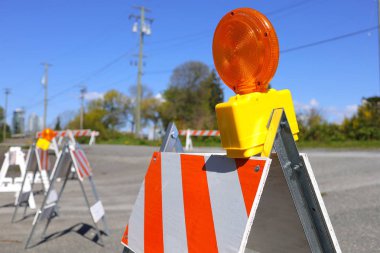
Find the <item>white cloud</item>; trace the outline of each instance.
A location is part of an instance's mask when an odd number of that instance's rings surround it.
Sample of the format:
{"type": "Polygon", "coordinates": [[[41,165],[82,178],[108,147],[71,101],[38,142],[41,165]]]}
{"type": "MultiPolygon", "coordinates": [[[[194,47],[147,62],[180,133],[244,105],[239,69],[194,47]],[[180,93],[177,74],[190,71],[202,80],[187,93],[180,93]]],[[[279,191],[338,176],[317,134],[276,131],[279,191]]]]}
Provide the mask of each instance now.
{"type": "Polygon", "coordinates": [[[304,113],[310,111],[312,108],[316,108],[315,109],[319,107],[319,102],[314,98],[312,98],[307,104],[295,101],[294,102],[294,106],[297,113],[304,113]]]}
{"type": "Polygon", "coordinates": [[[103,98],[104,94],[105,93],[93,92],[86,92],[84,96],[85,100],[93,100],[101,98],[103,98]]]}
{"type": "Polygon", "coordinates": [[[318,107],[319,106],[319,102],[314,98],[312,98],[309,103],[311,107],[318,107]]]}
{"type": "Polygon", "coordinates": [[[305,120],[307,117],[308,112],[312,109],[317,109],[328,122],[341,123],[344,119],[345,118],[349,118],[353,116],[357,111],[358,107],[358,105],[348,105],[343,107],[329,106],[326,107],[320,106],[319,102],[314,98],[307,103],[303,103],[295,101],[294,104],[296,112],[299,114],[300,120],[305,120]]]}
{"type": "Polygon", "coordinates": [[[162,95],[161,93],[157,93],[154,97],[160,101],[161,103],[164,102],[165,102],[165,100],[162,95]]]}
{"type": "Polygon", "coordinates": [[[358,105],[349,105],[339,108],[338,108],[334,106],[325,107],[323,111],[325,116],[329,122],[340,123],[345,119],[343,118],[349,118],[353,116],[357,111],[358,107],[358,105]]]}

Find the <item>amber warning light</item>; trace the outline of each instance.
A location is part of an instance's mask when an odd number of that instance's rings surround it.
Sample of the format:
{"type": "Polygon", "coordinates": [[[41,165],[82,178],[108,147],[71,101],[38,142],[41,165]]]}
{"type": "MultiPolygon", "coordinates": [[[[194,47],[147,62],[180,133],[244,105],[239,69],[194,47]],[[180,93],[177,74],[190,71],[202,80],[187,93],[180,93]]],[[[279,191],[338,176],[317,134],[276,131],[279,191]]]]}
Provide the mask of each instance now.
{"type": "Polygon", "coordinates": [[[212,45],[214,61],[216,69],[224,83],[236,93],[241,95],[254,92],[266,92],[270,81],[274,75],[278,66],[279,54],[279,48],[277,36],[273,27],[269,20],[262,14],[255,10],[247,8],[239,8],[228,13],[221,19],[215,31],[212,45]]]}
{"type": "Polygon", "coordinates": [[[41,148],[42,150],[46,150],[48,149],[51,142],[57,134],[55,131],[49,128],[47,128],[42,131],[41,136],[36,143],[37,147],[41,148]]]}
{"type": "Polygon", "coordinates": [[[236,94],[227,101],[216,105],[217,120],[223,148],[227,150],[227,156],[234,158],[246,158],[261,153],[265,156],[270,155],[271,147],[264,150],[264,143],[267,139],[268,131],[267,127],[274,110],[280,108],[284,110],[295,140],[297,140],[299,132],[290,90],[282,90],[268,89],[269,84],[277,69],[279,57],[279,46],[277,36],[271,22],[262,14],[255,10],[247,8],[240,8],[230,12],[223,16],[216,28],[212,45],[214,61],[216,69],[224,83],[232,89],[236,94]]]}

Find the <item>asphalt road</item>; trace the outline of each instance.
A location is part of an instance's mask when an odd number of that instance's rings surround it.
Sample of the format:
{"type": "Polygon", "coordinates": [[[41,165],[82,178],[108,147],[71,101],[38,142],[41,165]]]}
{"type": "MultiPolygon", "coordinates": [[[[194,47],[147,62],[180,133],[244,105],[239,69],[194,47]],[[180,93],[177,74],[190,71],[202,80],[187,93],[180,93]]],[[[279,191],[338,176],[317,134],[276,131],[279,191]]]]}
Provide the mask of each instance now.
{"type": "MultiPolygon", "coordinates": [[[[84,147],[94,170],[94,176],[96,185],[106,211],[111,235],[104,237],[104,248],[90,239],[94,236],[93,229],[87,230],[92,222],[84,202],[79,185],[75,180],[69,181],[62,198],[60,209],[60,216],[53,220],[47,232],[48,239],[42,242],[37,234],[32,243],[33,247],[25,252],[122,252],[120,240],[148,165],[152,153],[158,148],[127,146],[98,145],[93,147],[84,147]]],[[[380,252],[380,151],[348,151],[306,150],[309,157],[332,222],[343,252],[380,252]]],[[[5,253],[24,252],[24,247],[33,219],[33,211],[29,210],[27,218],[14,224],[10,222],[13,209],[14,195],[10,193],[0,193],[0,251],[5,253]]],[[[200,149],[195,151],[207,152],[214,151],[209,149],[200,149]]],[[[37,198],[37,206],[42,202],[40,194],[37,198]]]]}

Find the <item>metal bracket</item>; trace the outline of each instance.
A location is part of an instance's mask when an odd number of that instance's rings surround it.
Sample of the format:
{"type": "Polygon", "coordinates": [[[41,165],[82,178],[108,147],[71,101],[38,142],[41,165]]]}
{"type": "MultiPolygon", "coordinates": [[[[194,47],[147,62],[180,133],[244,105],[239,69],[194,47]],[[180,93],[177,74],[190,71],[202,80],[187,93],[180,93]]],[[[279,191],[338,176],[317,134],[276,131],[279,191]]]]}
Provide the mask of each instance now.
{"type": "Polygon", "coordinates": [[[182,145],[179,138],[179,132],[177,128],[176,127],[174,122],[171,122],[168,127],[164,137],[163,140],[162,144],[160,148],[160,152],[180,152],[178,153],[184,152],[182,145]]]}
{"type": "Polygon", "coordinates": [[[308,170],[304,160],[299,153],[289,124],[283,109],[275,109],[272,114],[267,141],[269,141],[268,146],[264,151],[262,155],[267,156],[271,155],[271,147],[272,145],[277,154],[284,175],[295,206],[307,240],[312,253],[330,253],[341,252],[340,248],[323,202],[320,192],[316,188],[316,183],[312,181],[314,177],[309,174],[313,173],[308,170]],[[275,131],[275,138],[272,137],[275,131]]]}

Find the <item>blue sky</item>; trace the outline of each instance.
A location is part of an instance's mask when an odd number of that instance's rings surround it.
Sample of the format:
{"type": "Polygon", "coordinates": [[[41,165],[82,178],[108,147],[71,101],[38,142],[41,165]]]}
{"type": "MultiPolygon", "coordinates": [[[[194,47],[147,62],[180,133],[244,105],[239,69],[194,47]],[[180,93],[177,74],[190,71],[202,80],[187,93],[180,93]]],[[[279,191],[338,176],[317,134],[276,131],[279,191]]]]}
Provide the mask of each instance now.
{"type": "MultiPolygon", "coordinates": [[[[377,7],[376,0],[334,0],[218,1],[137,1],[115,0],[111,1],[45,0],[22,1],[18,0],[0,0],[0,89],[7,87],[12,89],[9,101],[9,111],[23,106],[28,114],[34,112],[42,117],[43,111],[43,91],[41,83],[43,68],[40,63],[46,61],[52,64],[49,73],[49,100],[48,123],[52,122],[57,115],[65,111],[79,110],[79,85],[87,85],[89,96],[95,96],[113,88],[128,93],[129,87],[136,84],[137,68],[129,63],[134,60],[137,53],[138,37],[132,30],[133,21],[128,19],[129,14],[139,14],[132,6],[143,5],[152,11],[146,15],[154,19],[152,26],[152,35],[145,38],[145,63],[143,82],[155,93],[160,93],[167,87],[172,69],[188,60],[199,60],[213,67],[211,47],[213,32],[220,18],[230,10],[240,7],[250,7],[267,14],[278,34],[281,50],[284,50],[368,28],[377,26],[377,7]]],[[[362,98],[379,94],[378,59],[378,42],[377,29],[358,35],[312,47],[281,54],[278,70],[271,84],[278,89],[289,88],[292,92],[294,101],[298,110],[306,110],[311,107],[317,107],[331,121],[338,121],[355,111],[362,98]]],[[[226,99],[234,93],[224,86],[226,99]]],[[[4,103],[4,95],[1,94],[0,104],[4,103]]]]}

